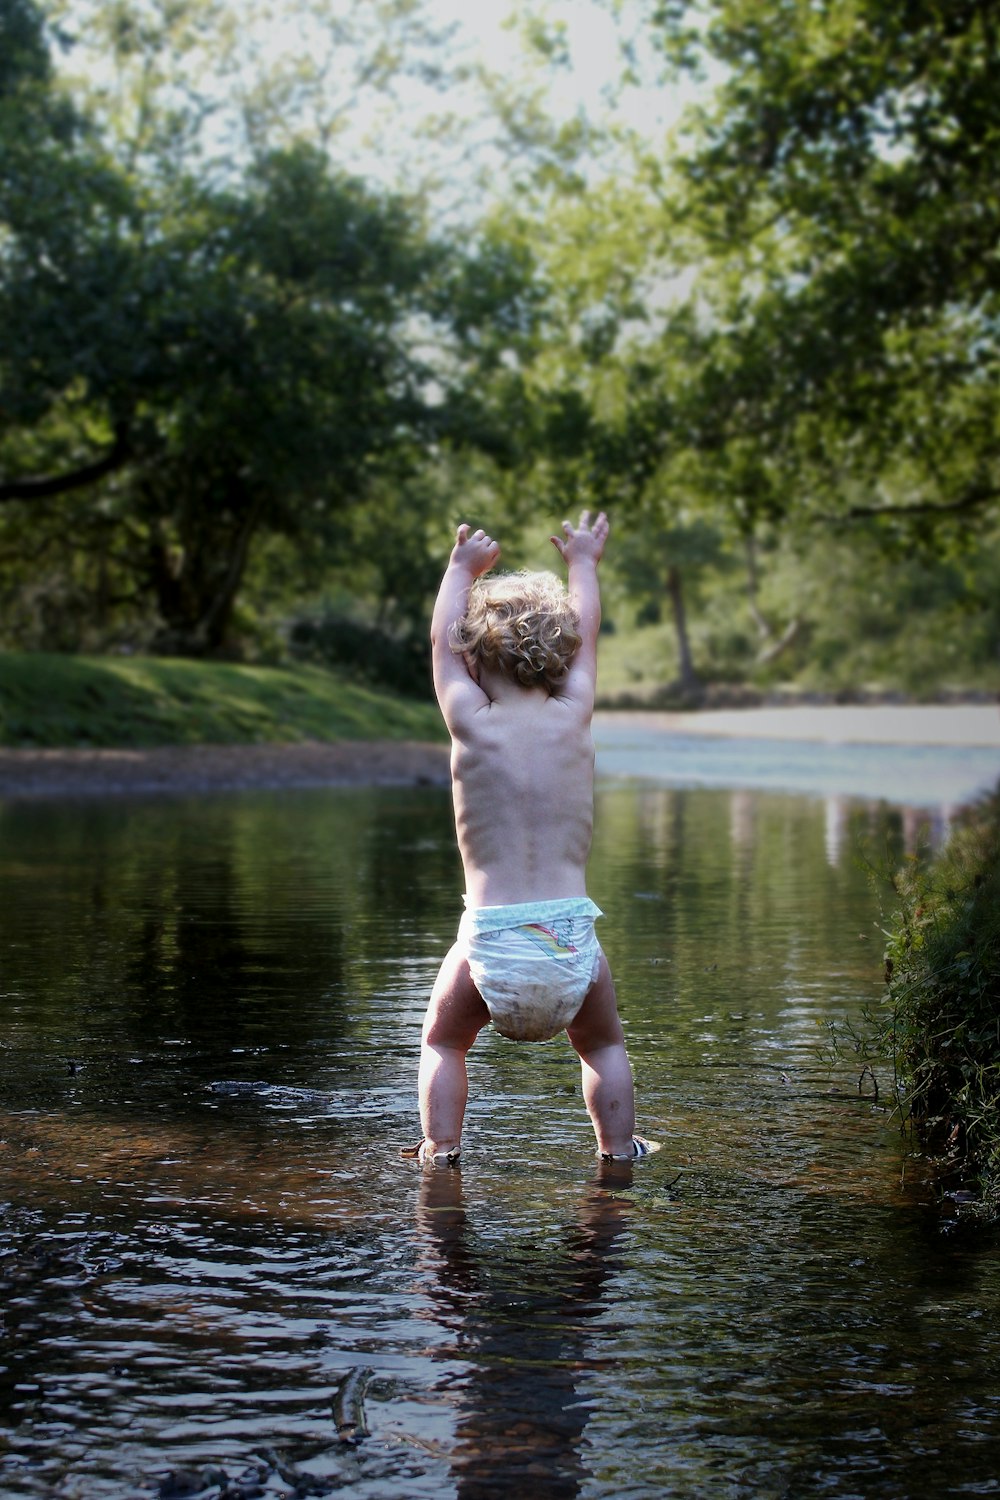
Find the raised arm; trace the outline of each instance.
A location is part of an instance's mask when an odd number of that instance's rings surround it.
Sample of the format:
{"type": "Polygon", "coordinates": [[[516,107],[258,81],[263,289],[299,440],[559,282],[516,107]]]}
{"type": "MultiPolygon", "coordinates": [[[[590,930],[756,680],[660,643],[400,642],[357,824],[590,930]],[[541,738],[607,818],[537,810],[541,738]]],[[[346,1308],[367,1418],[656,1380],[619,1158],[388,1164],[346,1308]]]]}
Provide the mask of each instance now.
{"type": "Polygon", "coordinates": [[[596,687],[597,663],[597,643],[601,619],[600,591],[597,570],[609,532],[608,517],[601,511],[593,521],[590,512],[584,511],[576,528],[567,520],[563,524],[564,538],[553,536],[551,540],[565,561],[568,572],[568,592],[578,616],[581,644],[574,658],[564,692],[574,697],[589,700],[591,707],[596,687]]]}
{"type": "Polygon", "coordinates": [[[458,527],[454,546],[436,598],[431,625],[432,667],[435,692],[449,730],[463,715],[486,705],[489,700],[470,674],[463,657],[452,651],[449,642],[451,627],[464,617],[467,608],[469,589],[474,579],[489,571],[499,559],[501,547],[480,529],[470,533],[470,527],[464,523],[458,527]]]}

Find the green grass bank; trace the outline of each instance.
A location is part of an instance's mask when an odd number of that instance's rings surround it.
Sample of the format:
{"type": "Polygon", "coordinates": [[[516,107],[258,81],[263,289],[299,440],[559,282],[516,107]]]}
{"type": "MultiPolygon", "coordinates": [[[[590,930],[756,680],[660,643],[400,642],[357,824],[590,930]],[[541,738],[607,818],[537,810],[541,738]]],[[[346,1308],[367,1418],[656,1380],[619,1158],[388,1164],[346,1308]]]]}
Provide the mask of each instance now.
{"type": "Polygon", "coordinates": [[[142,657],[96,657],[0,652],[0,745],[15,748],[143,748],[173,745],[278,743],[309,740],[384,739],[442,740],[443,732],[436,706],[361,685],[334,671],[305,665],[283,668],[142,657]]]}
{"type": "Polygon", "coordinates": [[[887,925],[885,991],[881,1004],[868,1010],[861,1046],[865,1058],[891,1060],[896,1102],[920,1149],[933,1159],[941,1174],[942,1188],[960,1221],[982,1225],[1000,1223],[1000,790],[976,805],[929,868],[914,861],[892,881],[898,904],[887,925]]]}

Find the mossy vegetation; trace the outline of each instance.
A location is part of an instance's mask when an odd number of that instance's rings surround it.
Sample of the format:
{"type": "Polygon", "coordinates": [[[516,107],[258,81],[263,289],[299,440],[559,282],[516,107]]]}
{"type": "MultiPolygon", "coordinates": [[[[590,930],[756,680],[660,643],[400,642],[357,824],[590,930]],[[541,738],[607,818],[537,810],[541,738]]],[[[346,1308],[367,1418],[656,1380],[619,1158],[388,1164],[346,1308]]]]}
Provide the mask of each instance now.
{"type": "Polygon", "coordinates": [[[0,744],[12,747],[134,747],[206,743],[251,743],[375,738],[437,740],[444,735],[435,706],[351,681],[346,674],[307,665],[284,668],[143,657],[89,657],[39,653],[0,653],[0,744]]]}
{"type": "Polygon", "coordinates": [[[876,1058],[892,1060],[895,1101],[918,1145],[940,1168],[943,1189],[963,1221],[1000,1223],[1000,788],[976,806],[952,836],[943,853],[927,867],[914,860],[892,881],[898,904],[886,929],[885,993],[881,1003],[867,1011],[865,1033],[856,1039],[860,1052],[873,1065],[876,1058]]]}

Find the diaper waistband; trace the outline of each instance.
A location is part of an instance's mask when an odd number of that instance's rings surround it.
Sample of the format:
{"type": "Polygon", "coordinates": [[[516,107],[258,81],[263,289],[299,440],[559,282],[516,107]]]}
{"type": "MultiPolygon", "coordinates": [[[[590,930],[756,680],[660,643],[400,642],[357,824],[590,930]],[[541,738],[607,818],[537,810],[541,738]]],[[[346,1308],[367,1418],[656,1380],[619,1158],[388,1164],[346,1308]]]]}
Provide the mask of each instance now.
{"type": "Polygon", "coordinates": [[[602,911],[589,897],[572,897],[496,906],[470,907],[468,896],[464,896],[463,901],[467,907],[462,919],[463,930],[475,933],[497,931],[536,923],[544,925],[567,919],[596,919],[603,915],[602,911]]]}

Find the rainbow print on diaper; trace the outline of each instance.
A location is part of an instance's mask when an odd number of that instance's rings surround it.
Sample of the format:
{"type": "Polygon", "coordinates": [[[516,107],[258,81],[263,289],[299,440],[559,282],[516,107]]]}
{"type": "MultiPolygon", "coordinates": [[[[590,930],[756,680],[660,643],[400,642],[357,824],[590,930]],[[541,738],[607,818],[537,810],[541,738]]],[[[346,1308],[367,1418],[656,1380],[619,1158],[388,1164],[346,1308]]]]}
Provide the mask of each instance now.
{"type": "Polygon", "coordinates": [[[561,959],[575,956],[579,951],[566,933],[564,937],[555,929],[535,923],[522,924],[519,929],[530,942],[554,959],[561,959]]]}

